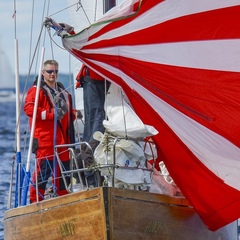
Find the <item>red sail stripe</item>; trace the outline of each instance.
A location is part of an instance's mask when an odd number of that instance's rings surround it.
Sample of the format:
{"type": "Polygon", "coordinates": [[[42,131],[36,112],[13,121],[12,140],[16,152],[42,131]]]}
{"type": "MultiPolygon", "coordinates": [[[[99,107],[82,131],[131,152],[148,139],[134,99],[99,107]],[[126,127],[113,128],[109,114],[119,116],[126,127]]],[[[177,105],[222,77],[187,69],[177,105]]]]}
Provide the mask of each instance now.
{"type": "MultiPolygon", "coordinates": [[[[113,36],[106,40],[101,39],[102,35],[118,27],[137,20],[147,12],[152,10],[155,5],[164,2],[156,0],[148,1],[144,0],[138,15],[134,17],[116,22],[111,22],[93,35],[88,40],[93,40],[98,37],[97,42],[83,46],[75,47],[74,41],[82,35],[63,39],[64,46],[74,55],[88,65],[112,81],[116,82],[123,88],[136,112],[145,124],[153,125],[160,133],[154,137],[161,156],[173,178],[184,194],[196,210],[204,222],[211,230],[215,230],[235,220],[240,218],[240,194],[239,190],[225,183],[221,177],[204,165],[204,156],[197,156],[176,131],[184,127],[180,121],[177,129],[170,128],[173,123],[164,121],[163,117],[156,112],[159,110],[153,108],[152,103],[145,100],[150,92],[169,105],[194,120],[193,124],[199,129],[197,122],[214,132],[209,131],[209,135],[216,133],[239,147],[240,143],[239,131],[240,127],[239,119],[240,113],[239,92],[240,94],[239,72],[230,72],[218,70],[195,69],[187,67],[172,66],[120,56],[117,51],[115,56],[100,53],[96,54],[87,54],[86,50],[118,46],[119,51],[124,44],[133,46],[145,44],[146,49],[148,44],[207,40],[230,39],[239,39],[238,22],[238,17],[240,13],[240,6],[222,8],[191,14],[167,21],[136,32],[126,33],[118,37],[113,36]],[[144,87],[144,94],[140,94],[125,81],[113,67],[120,70],[124,74],[144,87]]],[[[165,10],[166,14],[174,13],[179,9],[169,5],[165,10]]],[[[208,156],[210,164],[217,165],[218,161],[214,156],[208,156]]],[[[195,134],[195,138],[204,136],[201,131],[189,135],[195,134]]],[[[212,148],[214,143],[210,141],[207,147],[212,148]]],[[[234,160],[236,156],[230,154],[228,157],[234,160]]],[[[200,145],[195,147],[202,150],[200,145]]],[[[170,117],[173,112],[169,111],[170,117]]]]}

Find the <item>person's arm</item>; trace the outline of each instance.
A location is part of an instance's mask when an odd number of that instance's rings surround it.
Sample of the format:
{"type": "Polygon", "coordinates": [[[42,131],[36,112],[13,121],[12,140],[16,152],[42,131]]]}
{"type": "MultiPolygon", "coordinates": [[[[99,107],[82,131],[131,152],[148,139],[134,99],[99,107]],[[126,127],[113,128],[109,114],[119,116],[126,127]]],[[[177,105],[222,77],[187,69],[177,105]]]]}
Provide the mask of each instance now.
{"type": "MultiPolygon", "coordinates": [[[[49,105],[46,109],[46,97],[43,92],[44,91],[40,90],[39,95],[38,105],[36,119],[47,120],[53,120],[54,118],[54,110],[53,108],[49,108],[49,105]]],[[[33,117],[35,102],[35,97],[37,88],[35,86],[30,88],[27,95],[25,100],[24,111],[27,116],[31,118],[33,117]]]]}

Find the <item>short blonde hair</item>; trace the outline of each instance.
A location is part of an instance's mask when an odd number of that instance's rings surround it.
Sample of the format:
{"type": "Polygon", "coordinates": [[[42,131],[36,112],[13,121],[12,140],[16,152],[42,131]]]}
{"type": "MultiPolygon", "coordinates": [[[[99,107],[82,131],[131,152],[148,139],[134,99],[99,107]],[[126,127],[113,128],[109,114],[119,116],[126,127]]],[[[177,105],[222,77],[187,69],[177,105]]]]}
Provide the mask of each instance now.
{"type": "Polygon", "coordinates": [[[47,60],[44,62],[43,71],[45,69],[46,65],[53,65],[57,67],[59,66],[58,62],[55,60],[47,60]]]}

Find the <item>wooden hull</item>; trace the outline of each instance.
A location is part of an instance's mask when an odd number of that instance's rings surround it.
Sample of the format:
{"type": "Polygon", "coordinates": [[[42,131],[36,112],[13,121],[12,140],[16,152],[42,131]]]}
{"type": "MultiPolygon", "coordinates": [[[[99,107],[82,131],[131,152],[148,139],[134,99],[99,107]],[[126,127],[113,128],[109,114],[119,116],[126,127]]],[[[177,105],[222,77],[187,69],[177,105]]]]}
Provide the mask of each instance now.
{"type": "Polygon", "coordinates": [[[143,239],[160,240],[185,240],[189,239],[200,240],[230,240],[237,239],[237,221],[215,232],[209,231],[203,224],[199,217],[184,198],[173,198],[161,195],[135,191],[112,188],[97,188],[89,190],[75,193],[34,204],[13,209],[6,211],[4,215],[4,240],[39,239],[68,239],[95,240],[99,239],[104,240],[129,240],[139,240],[143,239]]]}

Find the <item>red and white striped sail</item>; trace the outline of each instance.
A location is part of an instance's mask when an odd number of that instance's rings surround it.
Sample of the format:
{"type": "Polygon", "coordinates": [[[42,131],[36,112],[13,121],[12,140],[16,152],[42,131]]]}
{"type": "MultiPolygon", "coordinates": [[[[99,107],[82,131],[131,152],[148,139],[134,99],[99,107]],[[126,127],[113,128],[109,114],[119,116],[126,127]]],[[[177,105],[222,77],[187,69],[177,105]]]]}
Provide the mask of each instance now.
{"type": "Polygon", "coordinates": [[[160,159],[164,161],[172,177],[183,193],[196,210],[209,229],[215,230],[235,220],[240,217],[240,86],[240,2],[236,0],[164,0],[131,0],[127,0],[104,16],[102,20],[77,34],[63,39],[63,45],[75,56],[87,65],[123,88],[136,112],[145,124],[154,126],[160,133],[154,138],[158,147],[160,159]]]}

